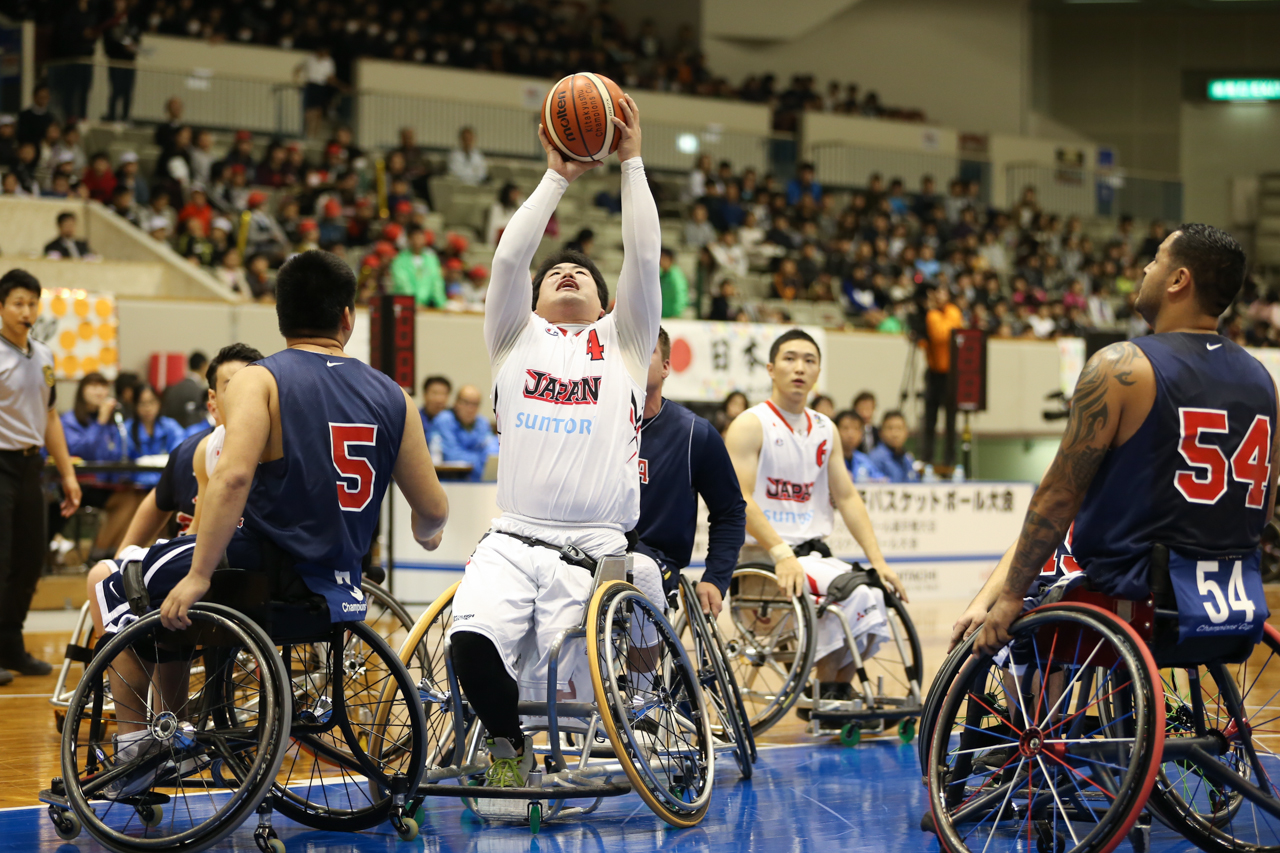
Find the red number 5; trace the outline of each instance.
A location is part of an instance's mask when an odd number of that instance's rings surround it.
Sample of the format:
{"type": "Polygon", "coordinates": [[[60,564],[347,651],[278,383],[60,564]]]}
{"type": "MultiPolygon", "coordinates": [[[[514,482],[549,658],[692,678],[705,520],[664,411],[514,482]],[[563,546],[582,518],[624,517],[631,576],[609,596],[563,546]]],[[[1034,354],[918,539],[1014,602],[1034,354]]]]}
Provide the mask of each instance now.
{"type": "Polygon", "coordinates": [[[1263,509],[1266,486],[1270,483],[1271,419],[1261,415],[1256,416],[1243,440],[1232,456],[1229,464],[1225,452],[1219,446],[1199,443],[1201,433],[1228,433],[1228,416],[1225,410],[1179,408],[1180,432],[1179,453],[1195,470],[1179,470],[1175,475],[1175,486],[1189,502],[1214,505],[1226,492],[1228,487],[1228,470],[1233,479],[1250,485],[1245,501],[1248,508],[1263,509]]]}
{"type": "Polygon", "coordinates": [[[372,500],[375,474],[375,469],[369,460],[363,457],[349,455],[349,447],[353,445],[375,446],[378,426],[370,424],[356,424],[330,423],[332,457],[334,466],[341,478],[337,481],[337,495],[341,511],[358,512],[364,509],[372,500]]]}

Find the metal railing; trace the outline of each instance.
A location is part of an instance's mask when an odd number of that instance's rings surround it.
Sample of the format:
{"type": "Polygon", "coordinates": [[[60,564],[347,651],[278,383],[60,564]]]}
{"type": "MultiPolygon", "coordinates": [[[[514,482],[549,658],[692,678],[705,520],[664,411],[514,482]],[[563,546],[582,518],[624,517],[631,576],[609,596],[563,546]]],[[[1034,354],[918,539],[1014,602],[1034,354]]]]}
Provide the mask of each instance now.
{"type": "Polygon", "coordinates": [[[939,191],[944,192],[950,180],[962,176],[962,159],[956,154],[887,149],[852,145],[838,142],[816,143],[809,150],[809,158],[814,162],[816,178],[822,185],[837,188],[862,188],[867,186],[869,176],[874,173],[880,173],[886,187],[892,178],[902,178],[907,193],[919,192],[922,176],[932,176],[939,191]]]}
{"type": "Polygon", "coordinates": [[[1006,169],[1006,206],[1012,207],[1018,204],[1026,187],[1035,187],[1038,207],[1064,216],[1105,217],[1132,216],[1140,220],[1156,219],[1175,223],[1182,220],[1182,181],[1166,176],[1133,174],[1120,169],[1107,170],[1067,167],[1053,167],[1034,164],[1011,164],[1006,169]]]}

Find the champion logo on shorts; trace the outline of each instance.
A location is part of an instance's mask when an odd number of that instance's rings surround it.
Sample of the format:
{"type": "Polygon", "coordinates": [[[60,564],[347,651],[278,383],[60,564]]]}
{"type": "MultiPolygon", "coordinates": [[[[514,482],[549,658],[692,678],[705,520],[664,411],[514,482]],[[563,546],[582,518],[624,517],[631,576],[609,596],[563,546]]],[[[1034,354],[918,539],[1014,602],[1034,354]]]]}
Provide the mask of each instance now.
{"type": "Polygon", "coordinates": [[[561,404],[578,405],[595,405],[599,402],[601,376],[584,377],[580,379],[565,380],[545,372],[530,369],[526,371],[529,381],[524,385],[523,394],[525,398],[561,404]]]}

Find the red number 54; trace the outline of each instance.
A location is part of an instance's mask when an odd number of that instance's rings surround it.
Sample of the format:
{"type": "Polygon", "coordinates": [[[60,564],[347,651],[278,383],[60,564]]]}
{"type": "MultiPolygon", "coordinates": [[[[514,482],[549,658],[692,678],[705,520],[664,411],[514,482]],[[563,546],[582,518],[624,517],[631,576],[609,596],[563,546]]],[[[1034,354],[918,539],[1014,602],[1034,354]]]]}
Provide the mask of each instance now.
{"type": "Polygon", "coordinates": [[[1200,443],[1201,434],[1228,433],[1228,415],[1225,410],[1189,408],[1179,408],[1180,432],[1179,452],[1194,470],[1179,470],[1175,476],[1175,486],[1189,502],[1214,505],[1227,492],[1229,468],[1232,479],[1249,485],[1245,506],[1251,509],[1262,509],[1271,469],[1271,421],[1267,416],[1257,415],[1229,462],[1223,450],[1216,445],[1200,443]]]}

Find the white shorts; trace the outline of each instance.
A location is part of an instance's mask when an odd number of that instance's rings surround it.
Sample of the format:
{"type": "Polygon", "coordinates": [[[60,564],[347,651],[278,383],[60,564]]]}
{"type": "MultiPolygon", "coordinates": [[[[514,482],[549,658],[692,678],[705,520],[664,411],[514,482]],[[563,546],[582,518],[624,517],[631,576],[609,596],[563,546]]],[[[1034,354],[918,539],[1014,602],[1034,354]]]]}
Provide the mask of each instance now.
{"type": "MultiPolygon", "coordinates": [[[[667,601],[664,593],[661,570],[653,558],[643,553],[633,552],[632,581],[645,597],[660,607],[660,611],[665,613],[667,609],[667,601]]],[[[659,636],[656,628],[647,620],[637,619],[632,622],[631,642],[635,646],[642,648],[652,647],[659,642],[659,636]]]]}
{"type": "MultiPolygon", "coordinates": [[[[874,656],[880,644],[892,637],[885,613],[884,596],[880,589],[869,586],[860,586],[846,599],[837,605],[848,622],[860,655],[864,660],[874,656]]],[[[805,570],[809,592],[818,598],[824,595],[830,582],[840,575],[853,570],[848,563],[836,558],[825,558],[815,554],[797,558],[805,570]]],[[[816,659],[820,659],[842,648],[847,650],[839,666],[852,662],[852,654],[848,651],[844,631],[835,613],[828,612],[819,621],[817,632],[817,648],[816,659]]]]}

